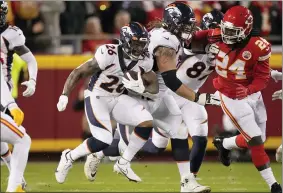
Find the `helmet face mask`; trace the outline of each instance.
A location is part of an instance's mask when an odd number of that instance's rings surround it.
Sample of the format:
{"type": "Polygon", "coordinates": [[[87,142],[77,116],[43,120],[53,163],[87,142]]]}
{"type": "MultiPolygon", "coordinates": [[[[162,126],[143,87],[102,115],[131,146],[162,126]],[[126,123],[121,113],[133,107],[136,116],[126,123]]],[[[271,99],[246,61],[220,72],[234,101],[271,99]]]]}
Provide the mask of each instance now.
{"type": "Polygon", "coordinates": [[[6,26],[6,16],[8,12],[8,6],[6,2],[4,1],[0,1],[0,27],[4,26],[5,24],[6,26]]]}
{"type": "MultiPolygon", "coordinates": [[[[133,60],[140,60],[144,58],[144,54],[147,50],[149,42],[150,41],[146,38],[140,38],[139,40],[133,40],[132,38],[128,44],[129,49],[127,51],[125,50],[127,55],[133,60]]],[[[135,39],[135,37],[133,38],[135,39]]]]}
{"type": "Polygon", "coordinates": [[[180,30],[181,35],[180,36],[181,39],[185,41],[190,40],[192,38],[192,34],[196,31],[196,23],[194,22],[189,23],[191,24],[183,24],[180,30]]]}
{"type": "Polygon", "coordinates": [[[240,6],[235,6],[231,8],[230,8],[225,14],[220,26],[221,27],[221,31],[222,41],[227,44],[233,44],[240,43],[244,40],[249,36],[252,29],[253,21],[253,17],[250,11],[246,7],[240,6]]]}

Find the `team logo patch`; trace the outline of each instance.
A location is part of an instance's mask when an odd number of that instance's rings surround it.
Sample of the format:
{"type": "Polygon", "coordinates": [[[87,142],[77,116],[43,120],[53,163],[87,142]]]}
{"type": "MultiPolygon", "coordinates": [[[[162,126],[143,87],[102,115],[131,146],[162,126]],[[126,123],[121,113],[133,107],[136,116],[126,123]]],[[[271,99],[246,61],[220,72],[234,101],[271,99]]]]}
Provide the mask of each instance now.
{"type": "Polygon", "coordinates": [[[247,60],[251,59],[252,55],[251,52],[247,51],[244,51],[242,55],[242,57],[246,60],[247,60]]]}

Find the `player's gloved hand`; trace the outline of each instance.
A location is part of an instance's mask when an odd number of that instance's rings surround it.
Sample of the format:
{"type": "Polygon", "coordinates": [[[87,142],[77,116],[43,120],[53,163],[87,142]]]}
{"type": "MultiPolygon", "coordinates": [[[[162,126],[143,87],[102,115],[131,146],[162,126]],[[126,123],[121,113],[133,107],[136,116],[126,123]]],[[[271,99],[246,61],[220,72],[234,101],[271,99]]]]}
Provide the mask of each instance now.
{"type": "Polygon", "coordinates": [[[205,93],[199,94],[201,93],[196,93],[196,97],[194,102],[195,102],[203,106],[208,105],[215,105],[220,106],[221,102],[219,98],[215,95],[213,94],[205,93]]]}
{"type": "Polygon", "coordinates": [[[278,162],[282,162],[282,145],[281,145],[277,148],[276,153],[276,161],[278,162]]]}
{"type": "Polygon", "coordinates": [[[276,100],[280,99],[283,100],[282,91],[283,90],[277,90],[279,91],[274,92],[272,96],[272,100],[276,100]]]}
{"type": "Polygon", "coordinates": [[[206,52],[208,57],[210,60],[214,60],[216,56],[219,52],[219,48],[218,45],[214,44],[208,44],[205,48],[205,52],[206,52]]]}
{"type": "Polygon", "coordinates": [[[65,110],[68,103],[68,97],[65,95],[61,95],[59,98],[59,100],[57,104],[57,108],[59,112],[61,112],[65,110]]]}
{"type": "Polygon", "coordinates": [[[242,99],[246,98],[250,93],[249,94],[249,89],[239,84],[236,89],[236,98],[241,100],[242,99]]]}
{"type": "Polygon", "coordinates": [[[20,108],[18,107],[16,103],[12,103],[8,105],[8,108],[10,112],[13,117],[14,120],[18,127],[19,126],[22,124],[22,123],[24,119],[24,114],[20,108]]]}
{"type": "Polygon", "coordinates": [[[141,77],[141,72],[138,72],[138,78],[139,79],[135,80],[131,77],[130,73],[127,73],[127,77],[130,79],[128,79],[124,77],[123,76],[122,83],[124,84],[125,88],[129,89],[133,91],[142,94],[140,93],[144,93],[145,89],[145,87],[143,83],[143,81],[141,77]]]}
{"type": "Polygon", "coordinates": [[[280,72],[276,70],[271,70],[271,77],[275,80],[273,81],[278,82],[278,80],[282,80],[282,72],[280,72]]]}
{"type": "Polygon", "coordinates": [[[26,81],[20,84],[23,85],[27,87],[25,91],[23,92],[23,96],[28,97],[32,96],[35,92],[36,83],[35,80],[31,79],[28,81],[26,81]]]}

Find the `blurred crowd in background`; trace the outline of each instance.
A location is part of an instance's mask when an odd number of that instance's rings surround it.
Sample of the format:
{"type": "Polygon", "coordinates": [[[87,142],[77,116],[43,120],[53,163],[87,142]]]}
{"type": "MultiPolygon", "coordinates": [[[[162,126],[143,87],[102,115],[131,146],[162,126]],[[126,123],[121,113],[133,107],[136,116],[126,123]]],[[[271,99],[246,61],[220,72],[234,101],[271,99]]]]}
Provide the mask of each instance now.
{"type": "MultiPolygon", "coordinates": [[[[52,53],[68,52],[67,49],[57,49],[69,44],[70,53],[93,53],[98,46],[105,43],[109,43],[119,32],[120,27],[132,21],[137,21],[145,25],[149,22],[157,18],[162,18],[163,8],[173,1],[65,1],[42,1],[38,2],[34,1],[9,1],[9,14],[8,19],[10,23],[19,27],[22,29],[27,39],[27,46],[35,53],[52,53]],[[53,37],[62,37],[62,35],[87,35],[82,39],[81,37],[79,42],[80,49],[76,52],[72,49],[75,45],[73,36],[61,39],[53,37]]],[[[264,2],[260,1],[218,1],[189,1],[190,6],[194,9],[196,15],[197,21],[200,21],[203,15],[213,9],[217,9],[224,12],[232,6],[240,4],[246,6],[252,11],[254,18],[254,27],[261,29],[262,36],[276,35],[280,38],[270,41],[274,44],[281,44],[282,32],[282,1],[268,1],[264,2]]]]}

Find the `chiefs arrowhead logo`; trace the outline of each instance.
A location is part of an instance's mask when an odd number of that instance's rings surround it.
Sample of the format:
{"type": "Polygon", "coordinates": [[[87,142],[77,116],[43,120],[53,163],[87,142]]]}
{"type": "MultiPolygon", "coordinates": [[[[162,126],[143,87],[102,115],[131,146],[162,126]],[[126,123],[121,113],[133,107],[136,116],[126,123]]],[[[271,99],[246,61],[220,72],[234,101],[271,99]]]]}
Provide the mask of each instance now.
{"type": "Polygon", "coordinates": [[[245,51],[242,53],[242,57],[246,60],[250,60],[252,56],[251,52],[247,51],[245,51]]]}

